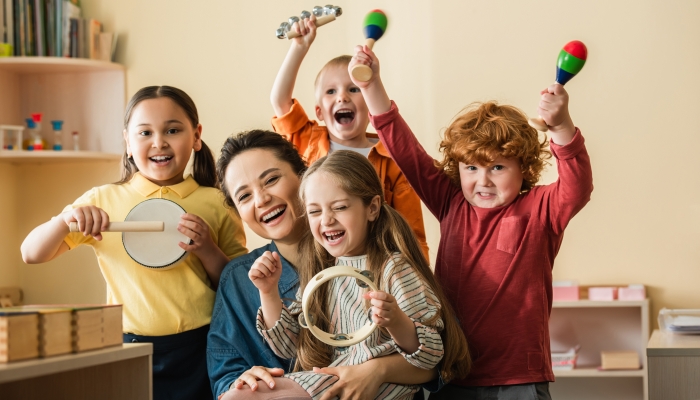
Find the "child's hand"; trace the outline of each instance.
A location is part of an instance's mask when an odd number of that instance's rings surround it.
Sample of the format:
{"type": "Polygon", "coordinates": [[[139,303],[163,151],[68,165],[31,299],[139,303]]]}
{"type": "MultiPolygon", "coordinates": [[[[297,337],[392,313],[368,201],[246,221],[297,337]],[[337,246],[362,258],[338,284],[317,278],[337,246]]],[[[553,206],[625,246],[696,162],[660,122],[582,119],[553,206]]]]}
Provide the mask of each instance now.
{"type": "Polygon", "coordinates": [[[299,34],[299,36],[292,39],[293,46],[294,45],[308,50],[314,41],[316,36],[316,30],[317,28],[315,24],[316,20],[315,14],[309,18],[303,19],[298,22],[293,24],[291,30],[299,34]]]}
{"type": "Polygon", "coordinates": [[[259,291],[264,294],[270,293],[272,291],[278,291],[278,282],[280,278],[282,269],[282,264],[278,253],[274,252],[266,251],[255,261],[249,272],[248,276],[259,291]]]}
{"type": "Polygon", "coordinates": [[[208,224],[203,219],[198,216],[193,214],[186,213],[181,216],[177,229],[178,231],[191,239],[189,243],[178,242],[178,245],[184,250],[195,254],[198,258],[202,259],[202,254],[211,253],[217,246],[214,242],[211,236],[208,224]]]}
{"type": "Polygon", "coordinates": [[[103,210],[95,206],[82,206],[62,213],[59,217],[69,226],[71,222],[78,222],[79,230],[85,236],[89,235],[99,241],[102,240],[101,232],[107,230],[109,223],[109,215],[103,210]]]}
{"type": "Polygon", "coordinates": [[[379,61],[374,52],[365,45],[359,45],[355,47],[355,54],[350,62],[348,66],[348,72],[350,73],[350,77],[354,84],[361,89],[369,87],[371,83],[378,79],[380,70],[379,61]],[[368,65],[372,70],[372,76],[369,81],[364,82],[354,79],[351,71],[355,65],[368,65]]]}
{"type": "Polygon", "coordinates": [[[371,317],[374,323],[387,329],[391,329],[397,326],[402,319],[406,318],[406,314],[400,308],[394,297],[388,293],[381,291],[371,291],[363,294],[363,298],[370,300],[371,308],[371,317]]]}
{"type": "Polygon", "coordinates": [[[568,94],[562,85],[558,83],[554,83],[545,89],[541,91],[541,99],[538,106],[538,113],[549,127],[553,134],[565,133],[573,135],[575,128],[570,116],[568,108],[568,94]]]}

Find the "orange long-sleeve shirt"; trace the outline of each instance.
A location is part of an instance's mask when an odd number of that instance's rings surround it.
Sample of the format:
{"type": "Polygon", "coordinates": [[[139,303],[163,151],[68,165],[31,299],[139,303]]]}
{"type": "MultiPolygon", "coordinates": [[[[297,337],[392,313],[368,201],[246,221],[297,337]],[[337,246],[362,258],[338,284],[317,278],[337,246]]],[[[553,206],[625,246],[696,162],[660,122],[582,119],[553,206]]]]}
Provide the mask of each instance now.
{"type": "MultiPolygon", "coordinates": [[[[391,158],[388,152],[382,143],[377,141],[368,155],[368,159],[377,172],[384,187],[385,199],[388,204],[395,209],[406,219],[416,236],[421,246],[426,259],[429,259],[429,251],[426,238],[420,200],[397,165],[391,158]]],[[[319,125],[317,121],[309,119],[303,107],[294,98],[292,107],[288,113],[280,117],[273,117],[271,122],[274,130],[291,142],[309,165],[328,154],[330,149],[330,138],[326,127],[319,125]]],[[[367,137],[373,139],[379,138],[376,134],[367,133],[367,137]]]]}

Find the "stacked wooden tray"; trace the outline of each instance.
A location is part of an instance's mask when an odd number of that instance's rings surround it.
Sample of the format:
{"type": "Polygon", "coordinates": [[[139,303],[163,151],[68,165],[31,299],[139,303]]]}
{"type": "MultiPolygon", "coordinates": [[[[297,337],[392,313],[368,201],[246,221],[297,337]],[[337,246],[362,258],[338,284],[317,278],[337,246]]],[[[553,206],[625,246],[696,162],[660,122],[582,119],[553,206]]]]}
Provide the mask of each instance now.
{"type": "Polygon", "coordinates": [[[122,344],[122,305],[94,305],[62,304],[60,305],[30,305],[6,308],[0,308],[0,362],[5,362],[40,357],[45,357],[73,352],[79,352],[122,344]]]}

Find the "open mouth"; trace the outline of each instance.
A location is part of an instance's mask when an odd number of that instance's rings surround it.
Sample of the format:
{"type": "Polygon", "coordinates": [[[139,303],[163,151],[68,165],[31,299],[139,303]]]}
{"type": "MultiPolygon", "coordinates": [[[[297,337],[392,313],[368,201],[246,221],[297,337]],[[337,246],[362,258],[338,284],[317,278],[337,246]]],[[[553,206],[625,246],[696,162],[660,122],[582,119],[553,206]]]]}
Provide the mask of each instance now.
{"type": "Polygon", "coordinates": [[[149,160],[158,164],[162,164],[166,163],[172,159],[174,157],[170,156],[152,156],[154,157],[150,157],[149,160]]]}
{"type": "Polygon", "coordinates": [[[345,231],[331,231],[327,232],[324,232],[323,235],[328,242],[333,243],[337,242],[345,235],[345,231]]]}
{"type": "Polygon", "coordinates": [[[355,117],[355,112],[347,109],[342,109],[335,112],[334,117],[337,122],[341,124],[347,124],[352,123],[355,117]]]}
{"type": "Polygon", "coordinates": [[[280,206],[261,216],[260,220],[264,223],[268,223],[273,221],[277,219],[283,215],[286,210],[286,206],[280,206]]]}

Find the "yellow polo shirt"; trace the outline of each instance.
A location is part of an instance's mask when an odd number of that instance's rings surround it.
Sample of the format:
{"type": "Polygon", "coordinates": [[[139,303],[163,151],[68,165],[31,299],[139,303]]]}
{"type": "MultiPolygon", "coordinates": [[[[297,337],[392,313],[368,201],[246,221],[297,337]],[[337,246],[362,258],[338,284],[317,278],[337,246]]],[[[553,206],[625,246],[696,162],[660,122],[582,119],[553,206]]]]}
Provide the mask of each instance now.
{"type": "MultiPolygon", "coordinates": [[[[103,241],[97,241],[78,232],[69,234],[64,240],[71,249],[81,244],[92,246],[98,259],[98,263],[107,284],[107,304],[123,304],[123,332],[152,336],[170,335],[194,329],[210,323],[216,292],[211,289],[208,277],[199,259],[191,253],[181,262],[171,269],[163,271],[150,269],[133,261],[123,247],[120,233],[103,233],[103,241]]],[[[180,205],[185,211],[199,216],[208,224],[213,240],[230,259],[247,253],[245,246],[245,234],[239,216],[224,207],[223,196],[217,188],[201,187],[190,175],[181,183],[171,186],[158,186],[137,172],[128,183],[122,185],[110,184],[94,188],[85,193],[72,204],[66,207],[64,211],[86,205],[94,205],[104,210],[109,216],[111,221],[123,221],[129,212],[137,204],[149,198],[161,198],[171,200],[180,205]]]]}

